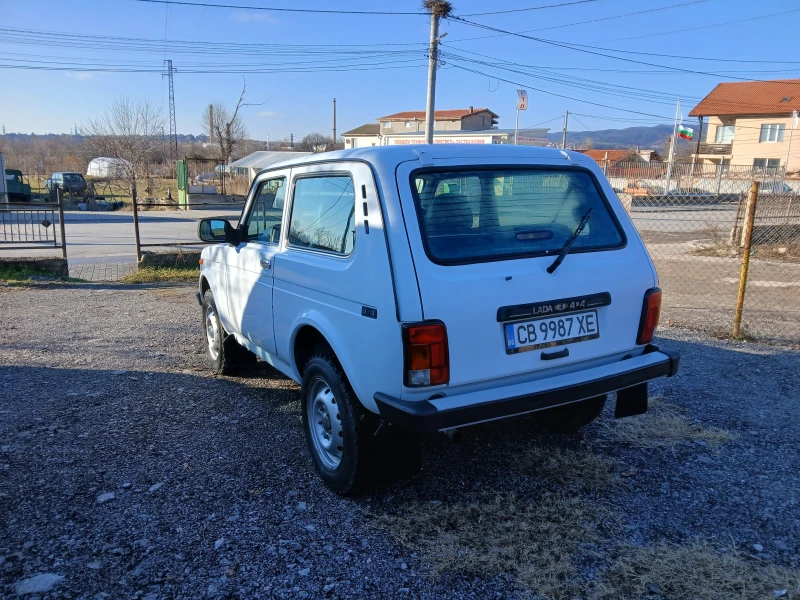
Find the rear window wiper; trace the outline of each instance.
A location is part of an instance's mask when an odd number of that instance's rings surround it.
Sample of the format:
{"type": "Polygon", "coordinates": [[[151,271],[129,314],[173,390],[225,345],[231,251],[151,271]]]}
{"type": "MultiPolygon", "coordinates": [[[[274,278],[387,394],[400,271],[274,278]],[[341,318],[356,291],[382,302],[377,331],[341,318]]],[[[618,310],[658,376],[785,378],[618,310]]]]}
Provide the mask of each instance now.
{"type": "Polygon", "coordinates": [[[576,228],[566,242],[564,246],[554,261],[546,270],[550,274],[554,273],[557,268],[563,261],[574,243],[588,222],[593,209],[592,206],[585,214],[576,228]]]}

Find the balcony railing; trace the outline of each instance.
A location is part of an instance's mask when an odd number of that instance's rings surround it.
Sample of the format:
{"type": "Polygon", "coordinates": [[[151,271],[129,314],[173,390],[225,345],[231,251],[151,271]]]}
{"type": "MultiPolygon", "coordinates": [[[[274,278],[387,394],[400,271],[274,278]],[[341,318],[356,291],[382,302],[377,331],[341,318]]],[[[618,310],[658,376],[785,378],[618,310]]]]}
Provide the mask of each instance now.
{"type": "Polygon", "coordinates": [[[723,155],[732,154],[732,144],[704,143],[700,143],[698,153],[700,154],[723,155]]]}

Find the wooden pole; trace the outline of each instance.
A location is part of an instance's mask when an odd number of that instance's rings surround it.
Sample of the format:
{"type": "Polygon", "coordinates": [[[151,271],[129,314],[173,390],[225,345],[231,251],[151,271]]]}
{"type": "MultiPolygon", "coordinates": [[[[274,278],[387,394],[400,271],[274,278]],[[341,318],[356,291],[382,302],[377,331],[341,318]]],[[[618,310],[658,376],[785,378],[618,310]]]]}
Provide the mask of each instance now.
{"type": "Polygon", "coordinates": [[[63,205],[63,192],[60,187],[56,189],[56,196],[58,205],[60,233],[61,241],[62,256],[65,260],[67,257],[67,253],[65,237],[65,229],[63,205]]]}
{"type": "Polygon", "coordinates": [[[732,336],[739,339],[740,335],[741,322],[748,274],[754,220],[758,195],[759,181],[753,181],[748,198],[745,216],[744,231],[744,244],[738,294],[732,336]]]}

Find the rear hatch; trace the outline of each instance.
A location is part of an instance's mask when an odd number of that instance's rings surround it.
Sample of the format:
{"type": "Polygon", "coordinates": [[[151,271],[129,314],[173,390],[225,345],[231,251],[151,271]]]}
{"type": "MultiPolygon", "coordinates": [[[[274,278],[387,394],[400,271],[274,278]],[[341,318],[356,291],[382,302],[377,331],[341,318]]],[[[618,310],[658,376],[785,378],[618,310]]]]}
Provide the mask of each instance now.
{"type": "Polygon", "coordinates": [[[495,166],[489,164],[449,167],[443,160],[436,167],[404,162],[396,173],[418,279],[425,320],[441,320],[446,326],[449,346],[451,387],[541,372],[544,377],[549,369],[579,368],[578,363],[635,349],[644,293],[654,286],[654,273],[645,250],[617,198],[606,199],[599,173],[567,164],[495,166]],[[547,270],[591,208],[586,224],[563,261],[551,274],[547,270]]]}

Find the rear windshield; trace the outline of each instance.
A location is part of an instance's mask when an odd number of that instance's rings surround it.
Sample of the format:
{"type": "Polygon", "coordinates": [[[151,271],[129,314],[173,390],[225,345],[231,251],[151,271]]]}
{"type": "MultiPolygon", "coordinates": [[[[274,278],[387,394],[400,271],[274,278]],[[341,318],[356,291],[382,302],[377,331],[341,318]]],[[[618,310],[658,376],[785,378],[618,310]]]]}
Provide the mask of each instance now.
{"type": "Polygon", "coordinates": [[[586,172],[574,170],[544,169],[508,169],[482,168],[468,171],[415,171],[411,177],[414,195],[426,249],[431,259],[441,263],[461,263],[550,254],[561,249],[591,207],[592,211],[587,224],[572,246],[571,252],[610,249],[624,245],[625,237],[592,177],[586,172]]]}

